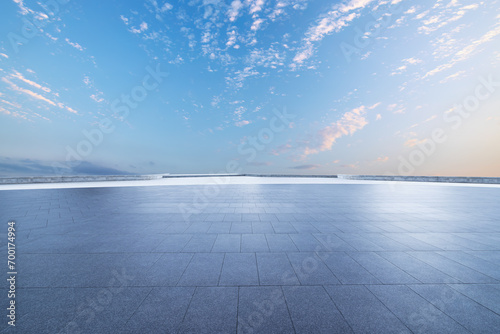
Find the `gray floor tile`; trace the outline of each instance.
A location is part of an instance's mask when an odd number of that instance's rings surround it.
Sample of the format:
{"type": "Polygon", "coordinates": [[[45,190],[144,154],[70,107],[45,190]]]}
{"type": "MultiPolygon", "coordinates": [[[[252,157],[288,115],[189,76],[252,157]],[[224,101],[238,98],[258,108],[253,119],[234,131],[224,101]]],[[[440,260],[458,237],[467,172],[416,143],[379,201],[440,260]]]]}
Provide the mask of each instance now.
{"type": "Polygon", "coordinates": [[[284,253],[256,253],[260,285],[295,285],[300,283],[294,271],[286,254],[284,253]]]}
{"type": "Polygon", "coordinates": [[[300,252],[302,253],[288,253],[288,257],[297,276],[302,286],[303,285],[317,285],[340,284],[339,280],[335,276],[332,272],[324,263],[320,257],[315,253],[300,252]]]}
{"type": "Polygon", "coordinates": [[[156,252],[180,252],[186,245],[190,241],[193,236],[192,234],[166,234],[164,240],[153,250],[156,252]]]}
{"type": "Polygon", "coordinates": [[[264,234],[242,234],[241,237],[241,251],[244,252],[269,252],[269,249],[266,238],[264,234]]]}
{"type": "Polygon", "coordinates": [[[162,287],[158,288],[153,288],[146,298],[126,323],[123,333],[132,333],[161,332],[173,333],[177,332],[193,295],[195,290],[195,287],[162,287]]]}
{"type": "Polygon", "coordinates": [[[267,287],[263,286],[260,287],[240,287],[239,292],[238,317],[238,333],[267,333],[271,334],[278,333],[286,334],[290,333],[294,333],[294,330],[285,300],[280,286],[267,287]]]}
{"type": "Polygon", "coordinates": [[[266,234],[266,238],[269,248],[270,252],[294,252],[298,251],[298,249],[293,242],[289,235],[285,234],[266,234]]]}
{"type": "Polygon", "coordinates": [[[257,270],[256,259],[254,253],[226,253],[224,259],[222,270],[219,282],[219,286],[234,286],[255,285],[259,285],[259,280],[257,270]]]}
{"type": "Polygon", "coordinates": [[[283,289],[287,304],[293,323],[296,333],[352,333],[351,329],[344,318],[338,310],[323,287],[317,286],[297,286],[295,287],[283,287],[283,289]]]}
{"type": "Polygon", "coordinates": [[[406,286],[400,285],[371,285],[367,288],[414,333],[470,333],[464,327],[442,312],[433,305],[412,290],[406,286]]]}
{"type": "Polygon", "coordinates": [[[204,334],[217,333],[236,333],[237,319],[238,288],[234,287],[197,287],[193,296],[186,314],[180,326],[179,333],[200,333],[204,334]]]}
{"type": "Polygon", "coordinates": [[[178,282],[178,286],[217,286],[219,279],[224,256],[222,253],[195,253],[191,261],[178,282]]]}
{"type": "Polygon", "coordinates": [[[237,234],[218,234],[218,235],[211,251],[214,252],[240,252],[241,244],[241,235],[237,234]]]}
{"type": "Polygon", "coordinates": [[[384,258],[418,280],[423,283],[459,283],[460,281],[448,275],[428,264],[418,259],[403,252],[379,252],[378,255],[384,258]]]}
{"type": "Polygon", "coordinates": [[[446,285],[433,285],[427,284],[425,285],[410,285],[410,288],[430,302],[441,311],[449,316],[473,333],[496,333],[500,327],[500,316],[446,285]]]}
{"type": "Polygon", "coordinates": [[[402,284],[419,283],[418,280],[374,252],[347,252],[351,257],[384,284],[402,284]]]}
{"type": "Polygon", "coordinates": [[[500,316],[500,291],[498,288],[488,284],[450,284],[449,286],[485,307],[496,313],[500,316]]]}
{"type": "Polygon", "coordinates": [[[355,333],[412,333],[405,325],[364,286],[345,285],[347,286],[325,286],[326,290],[355,333]]]}
{"type": "Polygon", "coordinates": [[[498,281],[477,271],[476,271],[447,258],[435,252],[408,252],[408,254],[420,260],[429,264],[443,272],[448,275],[459,280],[463,283],[498,283],[498,281]]]}
{"type": "Polygon", "coordinates": [[[197,235],[194,235],[182,250],[184,252],[210,252],[212,249],[217,236],[216,234],[201,234],[197,235]]]}
{"type": "Polygon", "coordinates": [[[381,282],[362,266],[348,255],[342,252],[332,252],[330,253],[318,253],[321,258],[342,284],[378,284],[381,282]]]}

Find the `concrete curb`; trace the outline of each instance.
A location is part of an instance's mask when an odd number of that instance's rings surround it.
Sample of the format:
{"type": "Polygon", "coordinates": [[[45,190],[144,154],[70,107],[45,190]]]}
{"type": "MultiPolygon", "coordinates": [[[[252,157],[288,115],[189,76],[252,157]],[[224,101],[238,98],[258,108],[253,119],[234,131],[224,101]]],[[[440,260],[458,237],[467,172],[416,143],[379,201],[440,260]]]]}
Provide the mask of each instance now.
{"type": "Polygon", "coordinates": [[[95,182],[106,181],[126,181],[153,180],[165,178],[182,178],[205,177],[279,177],[302,178],[335,178],[347,180],[386,181],[419,182],[433,182],[456,183],[491,184],[500,184],[500,178],[496,177],[457,177],[435,176],[405,176],[383,175],[349,175],[345,174],[333,175],[318,175],[274,174],[154,174],[152,175],[117,175],[95,176],[49,176],[27,177],[0,178],[0,184],[24,184],[47,183],[95,182]]]}
{"type": "Polygon", "coordinates": [[[353,175],[339,174],[338,177],[340,179],[353,180],[361,180],[384,181],[393,181],[416,182],[434,182],[457,183],[465,183],[488,184],[500,184],[500,178],[496,177],[457,177],[435,176],[404,176],[382,175],[353,175]]]}
{"type": "Polygon", "coordinates": [[[95,176],[49,176],[27,177],[0,178],[0,184],[22,184],[45,183],[56,183],[79,182],[88,182],[111,181],[124,181],[145,180],[149,180],[158,179],[162,178],[163,174],[158,175],[117,175],[95,176]]]}
{"type": "Polygon", "coordinates": [[[163,175],[163,178],[171,178],[194,177],[233,177],[231,176],[239,177],[243,176],[252,177],[290,177],[299,178],[297,177],[306,178],[337,178],[337,175],[306,175],[284,174],[248,174],[243,174],[173,174],[163,175]]]}

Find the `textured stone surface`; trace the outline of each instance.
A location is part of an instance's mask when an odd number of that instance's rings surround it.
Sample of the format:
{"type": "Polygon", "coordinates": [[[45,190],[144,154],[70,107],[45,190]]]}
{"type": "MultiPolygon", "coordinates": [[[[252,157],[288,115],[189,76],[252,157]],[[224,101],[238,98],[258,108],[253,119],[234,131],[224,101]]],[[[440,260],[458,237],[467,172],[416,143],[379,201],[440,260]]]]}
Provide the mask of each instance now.
{"type": "MultiPolygon", "coordinates": [[[[9,328],[4,318],[1,329],[7,333],[355,333],[497,333],[500,323],[500,188],[486,187],[380,183],[376,184],[250,184],[218,186],[217,196],[212,196],[214,185],[193,185],[0,191],[0,219],[4,227],[0,232],[0,252],[7,254],[7,221],[16,220],[17,278],[17,327],[9,328]]],[[[0,307],[5,311],[8,301],[4,282],[0,307]]]]}

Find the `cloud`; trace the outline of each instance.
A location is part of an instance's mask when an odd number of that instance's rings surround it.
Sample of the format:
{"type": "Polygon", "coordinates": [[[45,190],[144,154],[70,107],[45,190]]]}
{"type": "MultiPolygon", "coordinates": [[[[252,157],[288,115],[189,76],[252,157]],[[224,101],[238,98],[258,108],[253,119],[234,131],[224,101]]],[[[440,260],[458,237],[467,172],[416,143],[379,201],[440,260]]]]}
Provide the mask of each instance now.
{"type": "Polygon", "coordinates": [[[79,113],[75,110],[67,106],[64,106],[65,109],[72,113],[77,114],[79,113]]]}
{"type": "Polygon", "coordinates": [[[39,84],[35,82],[25,78],[22,74],[15,70],[13,71],[14,73],[10,76],[12,77],[20,80],[34,87],[42,90],[49,93],[52,91],[50,89],[39,84]]]}
{"type": "Polygon", "coordinates": [[[390,158],[386,156],[384,157],[380,157],[376,159],[376,162],[383,163],[388,161],[389,159],[390,158]]]}
{"type": "Polygon", "coordinates": [[[18,5],[19,9],[19,12],[21,15],[34,14],[35,12],[25,5],[23,0],[12,0],[18,5]]]}
{"type": "Polygon", "coordinates": [[[146,22],[142,22],[141,24],[140,22],[139,28],[132,27],[128,30],[131,32],[135,34],[137,34],[145,32],[147,29],[148,31],[148,24],[146,22]]]}
{"type": "Polygon", "coordinates": [[[435,115],[433,115],[431,116],[424,121],[424,122],[428,122],[433,120],[437,118],[439,116],[435,115]]]}
{"type": "Polygon", "coordinates": [[[129,175],[130,173],[128,172],[95,164],[87,161],[81,161],[76,167],[71,168],[71,172],[75,174],[86,175],[129,175]]]}
{"type": "Polygon", "coordinates": [[[9,84],[11,89],[28,95],[34,98],[45,102],[50,104],[56,107],[56,103],[48,99],[43,96],[32,91],[18,86],[10,81],[6,78],[5,77],[1,80],[8,84],[9,84]]]}
{"type": "Polygon", "coordinates": [[[9,56],[3,53],[0,53],[0,56],[8,59],[9,57],[9,56]]]}
{"type": "Polygon", "coordinates": [[[468,11],[473,10],[479,8],[479,4],[473,4],[464,6],[457,8],[460,4],[456,1],[451,1],[446,5],[442,2],[438,2],[433,6],[432,11],[427,11],[416,16],[416,19],[422,20],[422,26],[418,27],[418,31],[422,33],[429,34],[453,22],[457,21],[463,17],[468,11]],[[428,18],[428,14],[433,15],[428,18]]]}
{"type": "Polygon", "coordinates": [[[70,45],[80,51],[82,51],[86,48],[83,48],[80,44],[71,42],[67,37],[65,40],[69,45],[70,45]]]}
{"type": "Polygon", "coordinates": [[[353,169],[357,169],[359,166],[359,164],[357,163],[353,164],[345,164],[340,166],[340,167],[353,169]]]}
{"type": "Polygon", "coordinates": [[[95,101],[95,102],[100,103],[104,101],[104,98],[103,98],[99,96],[103,93],[99,94],[94,94],[90,95],[90,98],[95,101]]]}
{"type": "Polygon", "coordinates": [[[404,113],[405,109],[406,110],[404,106],[394,103],[387,106],[387,110],[389,111],[393,111],[394,114],[399,114],[404,113]]]}
{"type": "Polygon", "coordinates": [[[382,119],[382,115],[381,114],[377,114],[376,119],[377,121],[382,119]]]}
{"type": "Polygon", "coordinates": [[[129,23],[129,19],[127,18],[123,15],[121,15],[120,18],[127,26],[129,23]]]}
{"type": "Polygon", "coordinates": [[[321,167],[321,165],[315,164],[304,164],[306,165],[302,165],[291,167],[288,168],[292,169],[303,170],[307,170],[316,169],[321,167]]]}
{"type": "Polygon", "coordinates": [[[270,154],[277,156],[278,156],[289,151],[292,147],[293,146],[289,143],[285,143],[287,144],[280,145],[275,148],[276,149],[271,150],[270,154]]]}
{"type": "Polygon", "coordinates": [[[449,62],[439,65],[433,69],[427,72],[423,77],[423,79],[432,76],[445,70],[449,69],[453,67],[458,63],[464,61],[468,59],[484,44],[489,42],[495,38],[500,34],[500,23],[498,22],[494,27],[479,38],[475,40],[467,46],[455,53],[455,54],[449,62]]]}
{"type": "Polygon", "coordinates": [[[459,71],[446,77],[439,82],[441,83],[445,83],[451,80],[454,80],[464,76],[463,75],[467,72],[464,70],[460,70],[462,71],[459,71]]]}
{"type": "Polygon", "coordinates": [[[239,14],[240,9],[244,6],[243,5],[240,0],[235,0],[231,3],[230,8],[227,13],[228,16],[230,21],[232,22],[236,20],[236,19],[239,14]]]}
{"type": "Polygon", "coordinates": [[[368,123],[365,117],[367,109],[374,109],[380,104],[378,103],[370,107],[362,106],[345,113],[338,121],[320,130],[317,135],[319,138],[319,144],[317,141],[316,145],[308,145],[304,150],[304,156],[318,153],[322,151],[330,150],[335,143],[337,139],[347,135],[352,135],[356,132],[364,128],[368,123]]]}
{"type": "Polygon", "coordinates": [[[292,68],[299,66],[306,60],[310,58],[314,53],[315,44],[319,42],[328,35],[335,32],[338,32],[350,24],[350,23],[361,14],[355,12],[363,9],[375,0],[351,0],[346,3],[334,5],[332,9],[318,18],[315,23],[308,29],[302,42],[303,45],[300,51],[294,56],[293,61],[292,68]]]}
{"type": "Polygon", "coordinates": [[[235,30],[232,30],[227,33],[228,37],[228,41],[226,42],[226,46],[229,47],[233,46],[236,43],[237,39],[237,34],[235,30]]]}
{"type": "Polygon", "coordinates": [[[30,90],[19,86],[8,79],[11,78],[16,78],[33,86],[45,91],[46,92],[50,92],[50,89],[44,87],[34,82],[24,78],[20,73],[14,70],[14,73],[9,77],[3,77],[1,80],[9,85],[11,90],[21,93],[23,93],[33,98],[47,103],[53,106],[56,106],[62,109],[66,109],[66,110],[76,114],[79,112],[67,106],[62,103],[52,100],[40,94],[34,92],[30,90]]]}
{"type": "Polygon", "coordinates": [[[258,30],[261,25],[264,21],[263,19],[259,18],[260,19],[256,19],[253,23],[251,27],[251,30],[256,31],[258,30]]]}
{"type": "MultiPolygon", "coordinates": [[[[0,157],[0,176],[6,177],[25,176],[53,176],[56,174],[56,170],[52,166],[52,162],[48,161],[35,160],[27,158],[28,159],[13,159],[5,157],[0,157]]],[[[87,161],[81,161],[79,165],[74,167],[69,167],[64,168],[64,175],[129,175],[129,172],[103,166],[87,161]]],[[[57,162],[63,166],[68,166],[62,162],[57,162]]]]}
{"type": "Polygon", "coordinates": [[[414,139],[410,139],[405,142],[404,145],[408,147],[413,147],[419,144],[425,143],[427,140],[428,139],[419,140],[415,138],[414,139]]]}
{"type": "Polygon", "coordinates": [[[400,74],[406,71],[410,65],[414,65],[418,64],[422,62],[422,60],[415,58],[408,58],[402,60],[403,64],[390,74],[391,76],[395,75],[400,74]]]}
{"type": "Polygon", "coordinates": [[[264,0],[249,0],[251,1],[247,1],[250,5],[250,9],[249,13],[252,14],[256,13],[262,10],[263,7],[265,2],[264,0]]]}
{"type": "Polygon", "coordinates": [[[251,122],[247,120],[244,120],[237,122],[234,124],[238,127],[242,127],[251,123],[251,122]]]}

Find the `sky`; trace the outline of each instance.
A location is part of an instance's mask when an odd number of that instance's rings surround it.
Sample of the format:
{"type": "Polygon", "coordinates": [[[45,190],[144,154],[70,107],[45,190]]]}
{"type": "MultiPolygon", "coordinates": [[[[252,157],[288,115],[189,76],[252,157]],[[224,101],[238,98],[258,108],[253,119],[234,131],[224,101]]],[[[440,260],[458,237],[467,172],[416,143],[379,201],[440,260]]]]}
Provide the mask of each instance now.
{"type": "Polygon", "coordinates": [[[0,176],[187,173],[344,174],[484,176],[500,176],[500,1],[318,0],[167,0],[76,1],[72,0],[5,0],[0,6],[0,176]]]}

